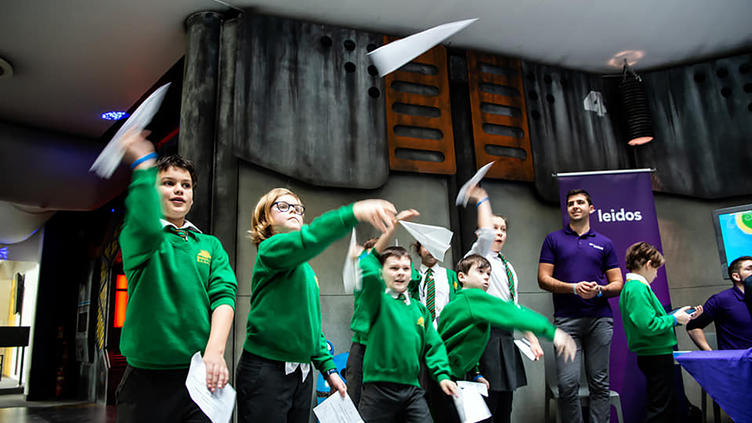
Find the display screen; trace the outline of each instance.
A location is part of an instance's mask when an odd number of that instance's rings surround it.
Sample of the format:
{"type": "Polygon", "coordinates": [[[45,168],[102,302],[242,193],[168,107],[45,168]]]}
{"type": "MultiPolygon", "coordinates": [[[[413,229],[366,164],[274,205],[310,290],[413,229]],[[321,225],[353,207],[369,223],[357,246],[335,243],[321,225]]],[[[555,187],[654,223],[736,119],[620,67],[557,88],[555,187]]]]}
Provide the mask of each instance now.
{"type": "Polygon", "coordinates": [[[724,209],[720,209],[713,212],[714,222],[716,228],[716,232],[718,245],[724,277],[728,279],[726,272],[727,266],[735,259],[739,257],[752,255],[752,205],[748,205],[724,209]]]}

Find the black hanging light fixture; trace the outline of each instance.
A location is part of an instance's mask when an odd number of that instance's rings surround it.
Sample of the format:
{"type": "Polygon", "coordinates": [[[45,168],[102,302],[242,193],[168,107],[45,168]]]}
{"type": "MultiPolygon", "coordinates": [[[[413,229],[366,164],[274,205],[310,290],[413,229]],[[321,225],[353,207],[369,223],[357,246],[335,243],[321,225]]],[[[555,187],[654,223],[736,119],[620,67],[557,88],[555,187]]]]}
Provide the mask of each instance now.
{"type": "Polygon", "coordinates": [[[645,144],[651,142],[654,138],[651,113],[650,112],[646,89],[643,79],[630,68],[625,60],[622,79],[619,85],[626,120],[629,139],[628,144],[633,146],[645,144]]]}

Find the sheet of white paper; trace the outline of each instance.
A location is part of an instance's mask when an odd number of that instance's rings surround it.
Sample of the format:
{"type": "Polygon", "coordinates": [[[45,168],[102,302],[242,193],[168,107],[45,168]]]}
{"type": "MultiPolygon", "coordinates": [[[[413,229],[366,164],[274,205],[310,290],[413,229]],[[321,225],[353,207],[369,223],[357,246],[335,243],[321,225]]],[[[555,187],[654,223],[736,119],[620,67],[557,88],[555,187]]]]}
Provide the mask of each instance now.
{"type": "Polygon", "coordinates": [[[463,29],[477,20],[477,18],[458,21],[437,26],[429,29],[392,42],[381,47],[367,54],[379,72],[379,76],[382,77],[401,67],[463,29]]]}
{"type": "Polygon", "coordinates": [[[478,383],[460,381],[462,382],[458,382],[459,392],[459,397],[452,397],[459,416],[462,423],[473,423],[481,421],[491,417],[491,413],[482,397],[481,388],[474,385],[482,385],[485,389],[485,385],[478,383]]]}
{"type": "Polygon", "coordinates": [[[496,161],[494,161],[485,165],[478,170],[475,175],[468,180],[460,189],[457,196],[456,201],[456,206],[462,205],[464,208],[469,200],[468,192],[471,187],[478,184],[483,178],[496,161]]]}
{"type": "Polygon", "coordinates": [[[362,423],[363,421],[348,394],[343,398],[338,392],[331,395],[320,404],[313,409],[320,423],[362,423]]]}
{"type": "Polygon", "coordinates": [[[124,134],[131,128],[142,130],[148,124],[159,109],[170,84],[169,82],[156,90],[144,101],[120,128],[105,147],[92,165],[89,171],[94,172],[100,177],[105,179],[109,179],[119,165],[124,154],[124,149],[121,142],[124,134]]]}
{"type": "Polygon", "coordinates": [[[535,361],[536,360],[535,356],[530,347],[528,343],[521,339],[516,339],[514,342],[515,344],[518,348],[525,356],[531,360],[535,361]]]}
{"type": "Polygon", "coordinates": [[[458,381],[456,384],[464,389],[474,389],[479,392],[483,396],[488,397],[488,391],[486,385],[482,383],[478,382],[462,381],[458,381]]]}
{"type": "Polygon", "coordinates": [[[188,375],[185,384],[191,398],[208,417],[214,423],[227,423],[231,419],[236,397],[236,391],[228,383],[223,389],[218,390],[213,393],[206,387],[206,368],[200,352],[196,352],[192,357],[188,375]]]}
{"type": "Polygon", "coordinates": [[[453,234],[453,232],[443,227],[410,222],[400,221],[400,224],[424,247],[438,260],[443,262],[445,254],[449,247],[453,234]]]}
{"type": "Polygon", "coordinates": [[[358,252],[358,247],[355,229],[353,229],[352,234],[343,268],[343,280],[345,293],[352,294],[354,290],[360,290],[361,288],[360,269],[358,265],[358,258],[356,255],[358,252]]]}

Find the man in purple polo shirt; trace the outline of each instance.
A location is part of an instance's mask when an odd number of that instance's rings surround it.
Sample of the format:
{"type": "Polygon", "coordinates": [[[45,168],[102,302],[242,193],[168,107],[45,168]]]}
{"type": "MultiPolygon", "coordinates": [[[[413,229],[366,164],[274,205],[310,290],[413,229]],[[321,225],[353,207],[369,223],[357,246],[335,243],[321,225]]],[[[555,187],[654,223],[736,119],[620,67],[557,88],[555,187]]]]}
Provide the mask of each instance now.
{"type": "Polygon", "coordinates": [[[559,412],[563,422],[577,423],[584,422],[578,395],[583,354],[587,372],[590,395],[589,408],[591,423],[609,422],[610,417],[609,400],[609,356],[613,330],[613,316],[607,298],[619,295],[623,285],[622,275],[613,245],[610,239],[590,229],[589,216],[595,211],[591,197],[585,190],[575,189],[567,193],[567,209],[569,224],[561,230],[548,234],[541,248],[538,271],[538,283],[541,288],[553,293],[554,311],[554,324],[572,336],[578,345],[577,355],[573,361],[567,362],[557,357],[557,370],[559,393],[559,412]]]}
{"type": "Polygon", "coordinates": [[[702,328],[715,321],[718,349],[745,349],[752,348],[752,306],[745,301],[745,293],[749,296],[752,283],[752,256],[743,256],[732,261],[728,268],[728,273],[733,283],[732,287],[710,297],[703,306],[703,314],[688,324],[686,328],[691,340],[702,350],[711,350],[702,328]]]}

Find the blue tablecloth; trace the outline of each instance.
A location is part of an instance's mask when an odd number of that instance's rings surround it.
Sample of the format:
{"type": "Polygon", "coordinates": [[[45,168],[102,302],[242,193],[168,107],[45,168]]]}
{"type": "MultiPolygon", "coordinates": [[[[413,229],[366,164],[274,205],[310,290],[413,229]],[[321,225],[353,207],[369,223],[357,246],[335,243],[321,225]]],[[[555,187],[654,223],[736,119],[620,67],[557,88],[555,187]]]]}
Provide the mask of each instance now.
{"type": "Polygon", "coordinates": [[[728,415],[737,423],[752,422],[752,402],[749,397],[752,392],[752,348],[743,350],[694,351],[676,356],[676,361],[687,370],[728,415]]]}

